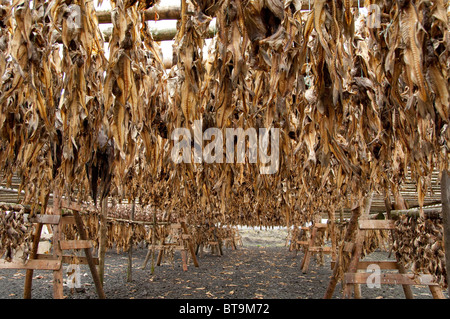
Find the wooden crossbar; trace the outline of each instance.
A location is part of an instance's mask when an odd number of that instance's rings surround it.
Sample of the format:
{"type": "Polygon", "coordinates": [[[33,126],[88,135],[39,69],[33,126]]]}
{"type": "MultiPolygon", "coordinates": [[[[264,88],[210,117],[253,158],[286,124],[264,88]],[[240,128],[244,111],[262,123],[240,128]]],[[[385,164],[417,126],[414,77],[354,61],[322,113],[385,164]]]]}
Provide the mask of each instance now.
{"type": "Polygon", "coordinates": [[[60,242],[60,246],[62,250],[79,249],[83,249],[92,248],[92,242],[89,240],[61,240],[60,242]]]}
{"type": "MultiPolygon", "coordinates": [[[[63,255],[62,258],[62,262],[65,264],[88,264],[88,260],[87,258],[83,256],[63,255]]],[[[35,259],[42,260],[50,260],[54,257],[53,256],[48,254],[38,254],[35,259]]],[[[92,260],[95,266],[99,264],[99,260],[97,257],[93,257],[92,260]]]]}
{"type": "MultiPolygon", "coordinates": [[[[381,270],[397,270],[398,268],[397,261],[389,261],[385,260],[383,261],[359,261],[357,268],[359,270],[365,270],[371,265],[375,265],[379,266],[381,270]]],[[[334,269],[335,263],[335,261],[331,261],[331,269],[334,269]]]]}
{"type": "Polygon", "coordinates": [[[393,220],[360,220],[359,223],[359,229],[362,230],[391,230],[395,229],[395,221],[393,220]]]}
{"type": "Polygon", "coordinates": [[[60,269],[61,265],[61,261],[59,260],[39,260],[31,259],[33,260],[29,260],[25,263],[19,262],[21,261],[16,261],[8,262],[4,260],[0,260],[0,269],[24,269],[28,270],[32,269],[51,270],[56,270],[60,269]]]}
{"type": "MultiPolygon", "coordinates": [[[[379,274],[379,284],[398,285],[418,285],[435,286],[439,284],[433,281],[433,276],[428,274],[423,274],[419,275],[411,274],[389,273],[379,274]]],[[[368,281],[370,276],[373,276],[373,273],[344,273],[344,279],[347,284],[366,284],[368,281]]]]}

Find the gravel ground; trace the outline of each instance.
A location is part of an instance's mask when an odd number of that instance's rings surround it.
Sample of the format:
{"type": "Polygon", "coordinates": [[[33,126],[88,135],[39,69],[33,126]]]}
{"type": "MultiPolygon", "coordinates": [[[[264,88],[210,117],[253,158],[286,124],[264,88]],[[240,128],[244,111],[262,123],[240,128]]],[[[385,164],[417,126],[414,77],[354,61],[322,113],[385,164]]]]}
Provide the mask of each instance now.
{"type": "MultiPolygon", "coordinates": [[[[302,274],[300,267],[303,256],[303,252],[289,252],[285,244],[286,232],[282,230],[270,230],[242,229],[241,233],[244,245],[236,250],[224,248],[224,256],[214,255],[207,251],[199,260],[200,267],[196,267],[189,261],[188,271],[183,271],[180,254],[176,252],[172,261],[166,260],[151,273],[151,261],[145,269],[141,268],[147,252],[146,248],[138,248],[133,251],[132,282],[127,282],[126,272],[128,260],[127,253],[116,253],[115,249],[107,252],[104,289],[108,299],[235,299],[321,299],[327,288],[332,271],[330,264],[330,257],[326,254],[324,264],[320,265],[312,257],[308,274],[302,274]]],[[[0,274],[0,299],[22,299],[25,270],[9,270],[1,269],[0,274]]],[[[52,271],[34,271],[32,298],[37,299],[52,299],[52,271]]],[[[82,292],[72,292],[65,283],[64,294],[66,299],[97,299],[95,288],[87,266],[81,265],[82,292]]],[[[361,290],[363,298],[374,299],[403,299],[404,295],[401,286],[393,285],[384,285],[379,288],[370,288],[362,284],[361,290]]],[[[428,287],[412,286],[414,297],[418,299],[432,299],[428,287]]],[[[386,252],[375,252],[369,258],[386,259],[386,252]]],[[[342,298],[341,285],[337,285],[333,298],[342,298]]]]}

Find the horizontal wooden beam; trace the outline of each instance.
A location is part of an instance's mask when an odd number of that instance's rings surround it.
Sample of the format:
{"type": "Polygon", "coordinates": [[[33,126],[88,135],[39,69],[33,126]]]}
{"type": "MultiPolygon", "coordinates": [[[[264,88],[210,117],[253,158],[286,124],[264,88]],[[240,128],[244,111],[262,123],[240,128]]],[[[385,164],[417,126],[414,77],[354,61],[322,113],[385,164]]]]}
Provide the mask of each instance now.
{"type": "Polygon", "coordinates": [[[33,260],[29,260],[25,263],[19,262],[21,261],[16,261],[8,262],[4,260],[0,260],[0,269],[28,269],[51,270],[57,270],[61,268],[61,262],[58,260],[41,260],[31,259],[33,260]]]}
{"type": "Polygon", "coordinates": [[[79,249],[83,249],[92,248],[92,242],[89,240],[61,240],[60,243],[60,247],[62,250],[79,249]]]}
{"type": "MultiPolygon", "coordinates": [[[[378,281],[380,284],[397,285],[417,285],[438,286],[438,283],[434,282],[433,276],[429,274],[416,275],[414,274],[387,273],[386,273],[382,274],[379,274],[378,281]]],[[[375,276],[374,273],[344,273],[344,279],[345,283],[350,284],[367,284],[375,276]]]]}
{"type": "MultiPolygon", "coordinates": [[[[158,20],[175,20],[180,19],[181,13],[181,5],[165,5],[161,6],[157,5],[151,8],[150,8],[144,12],[145,19],[146,21],[153,20],[157,21],[158,20]]],[[[111,14],[111,10],[106,10],[104,11],[97,11],[96,16],[97,14],[98,23],[103,24],[112,23],[111,14]]]]}
{"type": "MultiPolygon", "coordinates": [[[[359,261],[357,268],[359,270],[367,270],[369,266],[374,264],[380,267],[380,269],[385,270],[396,270],[398,269],[397,262],[395,261],[386,260],[382,261],[359,261]]],[[[335,269],[334,268],[336,262],[335,261],[331,261],[331,269],[335,269]]]]}
{"type": "MultiPolygon", "coordinates": [[[[144,16],[146,21],[153,20],[176,20],[180,19],[181,15],[181,0],[179,5],[156,5],[149,9],[144,12],[144,16]]],[[[111,14],[111,10],[105,10],[103,11],[97,11],[96,16],[97,14],[98,23],[103,24],[112,23],[111,14]]],[[[302,2],[300,10],[306,11],[314,8],[314,1],[311,1],[311,3],[302,2]]],[[[358,0],[353,0],[352,7],[364,7],[364,0],[356,1],[358,0]]],[[[191,15],[195,13],[189,10],[186,14],[191,15]]]]}
{"type": "Polygon", "coordinates": [[[359,229],[364,230],[390,230],[395,229],[395,221],[391,220],[360,220],[359,223],[359,229]]]}
{"type": "MultiPolygon", "coordinates": [[[[62,258],[62,262],[65,264],[88,264],[88,262],[87,258],[83,256],[63,255],[62,258]]],[[[51,260],[55,257],[53,255],[45,254],[38,254],[35,259],[44,260],[51,260]]],[[[99,263],[99,259],[97,258],[92,258],[93,260],[94,265],[98,265],[99,263]]]]}

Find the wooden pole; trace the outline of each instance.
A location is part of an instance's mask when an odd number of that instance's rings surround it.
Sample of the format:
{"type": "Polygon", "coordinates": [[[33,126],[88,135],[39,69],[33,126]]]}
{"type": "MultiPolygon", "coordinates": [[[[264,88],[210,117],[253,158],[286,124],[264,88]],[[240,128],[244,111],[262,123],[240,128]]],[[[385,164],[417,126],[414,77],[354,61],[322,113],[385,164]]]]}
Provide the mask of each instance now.
{"type": "MultiPolygon", "coordinates": [[[[40,240],[43,224],[42,223],[38,223],[36,227],[35,234],[34,232],[32,251],[30,257],[30,259],[35,259],[37,254],[39,242],[40,240]]],[[[24,299],[31,299],[32,283],[32,279],[34,271],[33,269],[28,269],[26,272],[25,282],[24,289],[24,299]]]]}
{"type": "MultiPolygon", "coordinates": [[[[96,289],[98,295],[100,299],[106,299],[101,280],[93,259],[92,248],[84,248],[85,255],[91,272],[96,289]]],[[[81,217],[78,211],[73,211],[73,214],[75,221],[76,226],[81,240],[87,240],[89,239],[87,234],[81,217]]]]}
{"type": "MultiPolygon", "coordinates": [[[[199,267],[198,261],[195,254],[194,248],[192,244],[192,240],[190,238],[188,241],[188,248],[191,254],[193,261],[195,267],[199,267]]],[[[185,234],[189,235],[189,232],[185,221],[180,221],[181,226],[185,234]]]]}
{"type": "Polygon", "coordinates": [[[442,211],[443,218],[444,238],[444,246],[446,262],[447,278],[449,296],[450,298],[450,177],[448,171],[444,170],[441,177],[441,189],[442,211]]]}
{"type": "MultiPolygon", "coordinates": [[[[387,218],[388,219],[392,219],[392,204],[390,200],[389,192],[386,192],[385,195],[385,199],[384,199],[387,218]]],[[[411,287],[408,285],[402,285],[402,287],[406,299],[413,299],[413,293],[411,287]]],[[[402,262],[401,262],[397,260],[397,267],[399,271],[399,273],[404,274],[406,273],[406,270],[402,262]]],[[[394,242],[395,240],[395,231],[391,229],[391,235],[394,242]]]]}
{"type": "MultiPolygon", "coordinates": [[[[145,11],[144,16],[146,21],[151,20],[176,20],[180,18],[181,14],[181,9],[179,5],[167,5],[161,6],[157,5],[150,8],[145,11]]],[[[100,24],[112,23],[111,15],[111,11],[99,11],[96,13],[99,25],[100,24]]]]}
{"type": "MultiPolygon", "coordinates": [[[[63,269],[62,262],[60,268],[53,271],[53,299],[63,299],[63,269]]],[[[62,250],[60,246],[61,236],[61,231],[59,223],[58,225],[53,225],[53,253],[54,259],[62,260],[62,250]]],[[[53,214],[57,215],[61,215],[61,206],[60,189],[56,186],[54,190],[53,205],[53,214]]]]}
{"type": "MultiPolygon", "coordinates": [[[[352,209],[352,213],[344,240],[344,242],[353,242],[358,226],[358,220],[361,214],[361,209],[359,204],[354,208],[352,209]]],[[[338,277],[340,266],[341,268],[340,261],[341,258],[337,258],[330,281],[324,296],[324,299],[328,299],[332,298],[334,291],[338,281],[338,277]]],[[[343,252],[343,245],[340,249],[339,255],[342,256],[343,252]]]]}
{"type": "MultiPolygon", "coordinates": [[[[131,241],[130,246],[128,252],[128,259],[127,276],[127,282],[131,282],[132,280],[132,243],[131,241]]],[[[133,200],[130,215],[130,220],[132,220],[134,219],[135,209],[135,200],[133,200]]]]}
{"type": "Polygon", "coordinates": [[[101,205],[100,223],[99,232],[100,232],[99,237],[99,247],[98,254],[99,260],[98,271],[100,279],[102,286],[104,282],[104,276],[105,260],[107,241],[107,207],[108,201],[107,197],[102,200],[101,205]]]}

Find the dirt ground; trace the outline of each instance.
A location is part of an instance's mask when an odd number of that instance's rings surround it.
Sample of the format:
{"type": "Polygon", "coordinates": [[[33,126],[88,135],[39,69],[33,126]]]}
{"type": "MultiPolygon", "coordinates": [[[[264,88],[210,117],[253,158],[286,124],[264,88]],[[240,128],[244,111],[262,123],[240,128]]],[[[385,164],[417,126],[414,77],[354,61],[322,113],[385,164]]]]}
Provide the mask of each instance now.
{"type": "MultiPolygon", "coordinates": [[[[144,247],[133,249],[132,281],[128,283],[126,274],[128,259],[127,253],[116,253],[115,249],[107,252],[104,289],[108,299],[272,299],[321,299],[327,288],[332,271],[329,256],[325,254],[323,266],[312,257],[308,273],[303,274],[300,269],[303,253],[289,252],[285,244],[287,230],[262,230],[248,228],[240,231],[244,245],[236,250],[224,247],[222,256],[214,255],[206,249],[203,256],[198,258],[200,266],[196,268],[190,260],[187,271],[183,271],[180,253],[175,253],[173,260],[166,260],[151,273],[151,261],[144,270],[142,265],[148,250],[144,247]]],[[[0,274],[0,299],[22,299],[24,286],[25,270],[9,270],[1,269],[0,274]]],[[[97,299],[95,288],[88,267],[84,264],[81,268],[81,282],[82,288],[80,292],[70,291],[65,282],[64,293],[66,299],[97,299]]],[[[32,299],[52,299],[52,271],[34,271],[32,299]]],[[[403,299],[404,295],[401,286],[387,285],[372,289],[362,284],[361,290],[363,298],[374,299],[403,299]]],[[[427,287],[412,286],[414,297],[418,299],[431,299],[432,297],[427,287]]],[[[386,259],[387,252],[376,252],[370,257],[386,259]]],[[[341,285],[337,285],[333,298],[342,298],[341,285]]]]}

